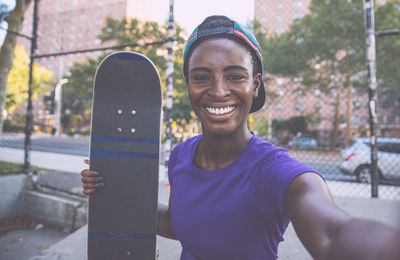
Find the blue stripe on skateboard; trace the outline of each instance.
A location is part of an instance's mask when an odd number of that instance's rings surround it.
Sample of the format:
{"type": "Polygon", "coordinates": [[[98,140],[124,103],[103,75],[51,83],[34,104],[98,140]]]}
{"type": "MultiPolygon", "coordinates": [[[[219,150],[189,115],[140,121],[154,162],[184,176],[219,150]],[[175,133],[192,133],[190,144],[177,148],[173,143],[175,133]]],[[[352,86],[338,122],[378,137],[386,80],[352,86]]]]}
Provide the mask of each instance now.
{"type": "Polygon", "coordinates": [[[92,136],[91,139],[92,141],[111,142],[122,142],[133,143],[152,144],[157,144],[159,143],[159,139],[155,139],[139,138],[120,137],[110,136],[92,136]]]}
{"type": "Polygon", "coordinates": [[[108,59],[128,60],[149,61],[144,57],[144,56],[136,54],[134,54],[130,52],[117,52],[119,53],[115,53],[109,56],[108,59]]]}
{"type": "Polygon", "coordinates": [[[118,157],[137,158],[159,159],[159,154],[157,153],[145,153],[137,152],[117,151],[112,151],[98,150],[95,150],[91,151],[91,156],[96,157],[118,157]]]}
{"type": "Polygon", "coordinates": [[[151,240],[156,240],[156,236],[155,234],[143,233],[132,233],[112,232],[89,232],[88,234],[88,238],[91,239],[132,239],[151,240]]]}

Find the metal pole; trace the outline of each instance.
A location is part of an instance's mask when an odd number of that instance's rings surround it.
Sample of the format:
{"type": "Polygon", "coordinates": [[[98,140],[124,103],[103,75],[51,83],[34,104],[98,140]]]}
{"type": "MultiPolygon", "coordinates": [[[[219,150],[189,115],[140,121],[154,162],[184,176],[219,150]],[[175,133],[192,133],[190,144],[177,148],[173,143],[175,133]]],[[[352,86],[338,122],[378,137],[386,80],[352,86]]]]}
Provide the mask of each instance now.
{"type": "Polygon", "coordinates": [[[68,80],[66,79],[61,79],[57,84],[55,90],[55,98],[54,96],[55,104],[54,122],[55,134],[56,136],[60,136],[61,122],[62,102],[62,86],[68,82],[68,80]]]}
{"type": "Polygon", "coordinates": [[[174,15],[173,13],[174,1],[170,0],[169,11],[169,21],[168,25],[169,35],[167,46],[168,54],[167,58],[166,81],[166,96],[165,111],[166,133],[166,140],[164,145],[165,159],[165,165],[167,166],[172,147],[172,131],[171,127],[172,123],[173,90],[173,80],[174,64],[173,55],[174,29],[174,15]]]}
{"type": "Polygon", "coordinates": [[[30,153],[31,141],[32,123],[33,119],[32,106],[32,92],[33,72],[34,54],[36,47],[37,34],[38,8],[38,0],[34,0],[33,13],[33,20],[32,35],[30,53],[29,75],[28,96],[28,100],[26,116],[25,134],[24,151],[24,169],[25,173],[29,173],[30,161],[30,153]]]}
{"type": "Polygon", "coordinates": [[[379,177],[377,165],[377,138],[376,134],[377,118],[377,93],[376,70],[376,55],[375,40],[374,17],[374,7],[373,0],[364,0],[364,12],[366,35],[366,54],[368,70],[369,98],[369,113],[370,131],[371,153],[371,193],[372,197],[377,198],[378,194],[379,177]]]}

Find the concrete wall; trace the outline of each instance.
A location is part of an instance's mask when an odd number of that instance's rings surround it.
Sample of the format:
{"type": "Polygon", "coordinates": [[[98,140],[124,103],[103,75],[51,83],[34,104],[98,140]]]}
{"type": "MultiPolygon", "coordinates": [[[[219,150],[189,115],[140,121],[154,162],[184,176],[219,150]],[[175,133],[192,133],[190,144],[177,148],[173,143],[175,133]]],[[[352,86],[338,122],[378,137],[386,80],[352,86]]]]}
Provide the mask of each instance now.
{"type": "Polygon", "coordinates": [[[21,206],[21,192],[23,188],[25,181],[26,175],[10,175],[8,176],[1,176],[0,179],[0,219],[12,216],[17,214],[21,214],[22,207],[21,206]]]}
{"type": "Polygon", "coordinates": [[[75,200],[53,195],[30,190],[22,190],[22,198],[23,214],[43,221],[49,224],[65,228],[72,231],[86,224],[86,203],[79,200],[75,200]]]}

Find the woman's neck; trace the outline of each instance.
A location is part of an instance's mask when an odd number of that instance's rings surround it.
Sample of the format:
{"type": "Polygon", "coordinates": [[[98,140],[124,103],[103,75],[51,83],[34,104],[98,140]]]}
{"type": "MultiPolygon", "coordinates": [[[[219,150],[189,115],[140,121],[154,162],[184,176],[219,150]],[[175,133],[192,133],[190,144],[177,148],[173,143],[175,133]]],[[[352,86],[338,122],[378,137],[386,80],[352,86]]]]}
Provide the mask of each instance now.
{"type": "Polygon", "coordinates": [[[233,133],[229,135],[215,135],[205,132],[201,141],[197,148],[194,160],[195,165],[200,168],[205,170],[214,171],[225,167],[232,163],[245,149],[252,137],[251,133],[247,128],[243,131],[238,131],[233,133]]]}

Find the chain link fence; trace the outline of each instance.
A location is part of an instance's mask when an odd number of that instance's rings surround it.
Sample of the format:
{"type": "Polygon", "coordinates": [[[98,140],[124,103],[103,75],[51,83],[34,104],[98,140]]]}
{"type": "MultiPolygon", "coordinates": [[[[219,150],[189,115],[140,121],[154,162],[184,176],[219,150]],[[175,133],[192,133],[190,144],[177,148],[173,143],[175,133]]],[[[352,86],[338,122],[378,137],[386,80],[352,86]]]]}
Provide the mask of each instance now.
{"type": "MultiPolygon", "coordinates": [[[[365,63],[366,51],[362,1],[328,1],[292,0],[288,1],[278,0],[255,0],[255,33],[262,47],[266,72],[265,84],[267,91],[266,106],[250,118],[251,127],[258,135],[275,144],[286,148],[293,157],[312,166],[324,176],[333,194],[338,196],[371,197],[369,122],[368,72],[365,63]]],[[[400,36],[396,35],[377,39],[378,117],[378,168],[380,176],[379,198],[400,200],[400,91],[399,66],[395,65],[400,58],[400,36]]],[[[24,159],[23,146],[25,137],[23,133],[14,133],[16,129],[6,128],[0,140],[0,161],[18,163],[21,171],[24,159]]],[[[399,5],[394,1],[377,1],[376,12],[377,30],[386,30],[400,28],[400,24],[396,25],[396,19],[390,19],[400,13],[399,5]]],[[[87,140],[83,140],[76,149],[82,151],[74,159],[79,167],[84,167],[81,162],[87,155],[87,140]]],[[[55,141],[53,147],[57,146],[57,139],[51,135],[51,130],[41,129],[42,134],[38,137],[34,135],[33,145],[36,138],[55,141]]],[[[37,126],[43,114],[39,115],[37,111],[46,111],[43,104],[34,104],[34,121],[37,126]]],[[[46,18],[48,25],[55,22],[49,18],[40,17],[39,30],[45,30],[46,18]]],[[[48,58],[52,66],[63,62],[62,56],[48,58]]],[[[74,145],[74,137],[64,137],[63,145],[67,144],[74,145]]],[[[0,174],[19,170],[4,168],[0,168],[0,174]]],[[[188,131],[174,132],[182,136],[188,136],[188,131]]],[[[55,34],[44,38],[50,43],[55,34]]],[[[59,30],[68,25],[58,24],[59,30]]],[[[72,58],[73,54],[67,54],[66,59],[72,58]]],[[[49,158],[48,165],[55,160],[49,158]]],[[[25,108],[22,108],[20,114],[24,114],[25,108]]],[[[18,119],[12,119],[14,126],[18,119]]],[[[56,153],[63,154],[62,148],[56,153]]],[[[40,53],[47,53],[44,48],[40,53]]],[[[33,150],[39,149],[36,145],[33,150]]]]}
{"type": "MultiPolygon", "coordinates": [[[[368,72],[366,64],[366,32],[364,26],[364,9],[362,1],[282,1],[276,0],[270,1],[256,0],[255,15],[260,24],[255,23],[255,31],[264,49],[264,61],[267,74],[266,78],[267,100],[264,109],[255,115],[252,124],[258,135],[275,144],[286,148],[294,158],[306,163],[318,170],[324,177],[334,196],[371,197],[371,159],[368,72]]],[[[378,97],[377,105],[378,169],[380,180],[378,190],[378,198],[400,200],[400,83],[398,62],[400,50],[400,35],[392,35],[387,37],[376,37],[378,97]]],[[[400,23],[389,21],[400,15],[400,5],[393,1],[378,1],[375,10],[376,30],[400,29],[400,23]]]]}

